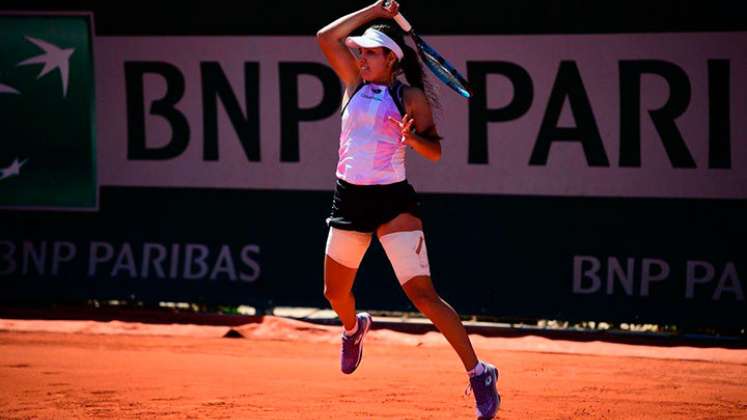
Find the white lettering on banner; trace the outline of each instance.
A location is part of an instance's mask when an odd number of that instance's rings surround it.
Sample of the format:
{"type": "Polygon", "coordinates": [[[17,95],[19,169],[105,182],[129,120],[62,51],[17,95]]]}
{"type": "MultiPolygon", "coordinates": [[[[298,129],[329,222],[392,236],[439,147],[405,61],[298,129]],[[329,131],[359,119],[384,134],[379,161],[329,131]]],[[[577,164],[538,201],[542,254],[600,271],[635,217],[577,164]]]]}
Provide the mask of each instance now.
{"type": "MultiPolygon", "coordinates": [[[[467,101],[445,88],[439,89],[443,112],[436,119],[445,146],[442,160],[435,164],[410,153],[407,176],[421,192],[580,196],[747,198],[747,119],[738,117],[747,113],[747,33],[698,33],[523,36],[432,36],[428,40],[471,80],[476,95],[467,101]]],[[[315,37],[97,37],[95,41],[99,174],[102,185],[309,190],[333,190],[340,125],[340,85],[318,48],[315,37]]],[[[619,277],[624,289],[628,278],[619,277]]]]}
{"type": "MultiPolygon", "coordinates": [[[[674,280],[671,275],[671,263],[661,259],[647,258],[626,258],[625,270],[618,257],[599,258],[592,256],[573,256],[572,293],[582,295],[598,293],[602,291],[601,280],[606,272],[607,286],[605,292],[608,296],[619,294],[614,288],[614,279],[618,278],[623,286],[623,295],[628,296],[636,296],[634,285],[638,282],[639,286],[637,296],[644,297],[655,296],[658,288],[663,286],[653,286],[654,283],[661,283],[674,280]]],[[[734,262],[726,262],[719,271],[720,266],[708,261],[690,260],[685,263],[684,299],[689,300],[704,296],[713,301],[730,300],[744,302],[743,287],[734,262]],[[721,273],[716,284],[712,284],[718,273],[721,273]]]]}
{"type": "Polygon", "coordinates": [[[608,265],[609,269],[607,273],[607,294],[614,294],[614,278],[617,277],[624,290],[626,295],[633,295],[634,273],[634,268],[635,260],[632,258],[626,258],[626,268],[623,269],[620,263],[616,258],[610,257],[608,260],[608,265]]]}
{"type": "Polygon", "coordinates": [[[600,288],[601,284],[601,280],[598,273],[601,266],[600,261],[596,258],[588,256],[576,256],[574,259],[573,292],[579,294],[589,294],[597,292],[600,288]],[[589,279],[592,283],[586,287],[582,283],[584,279],[589,279]]]}
{"type": "Polygon", "coordinates": [[[721,296],[723,292],[730,292],[734,294],[736,300],[743,301],[744,297],[743,291],[738,277],[735,265],[731,262],[726,265],[713,296],[713,300],[720,300],[721,296]]]}
{"type": "Polygon", "coordinates": [[[146,279],[149,275],[149,268],[152,262],[156,277],[162,279],[166,276],[162,265],[164,260],[166,257],[166,249],[162,244],[148,243],[143,243],[143,253],[141,277],[146,279]],[[156,252],[157,255],[153,257],[151,253],[156,252]]]}
{"type": "Polygon", "coordinates": [[[14,258],[15,253],[16,249],[16,245],[10,241],[0,241],[0,261],[3,263],[0,266],[0,275],[8,275],[15,272],[17,265],[14,258]]]}
{"type": "Polygon", "coordinates": [[[256,259],[260,252],[259,246],[255,245],[247,245],[242,249],[241,254],[241,258],[245,265],[251,269],[249,274],[242,272],[239,275],[240,279],[246,282],[252,282],[256,281],[259,277],[261,273],[260,266],[256,259]]]}
{"type": "Polygon", "coordinates": [[[172,248],[170,268],[169,274],[170,278],[176,278],[178,274],[178,267],[180,252],[180,244],[172,244],[172,248]]]}
{"type": "Polygon", "coordinates": [[[665,279],[669,276],[670,270],[669,264],[665,261],[661,260],[644,258],[642,261],[641,288],[641,296],[649,296],[650,282],[658,282],[665,279]]]}
{"type": "Polygon", "coordinates": [[[692,299],[695,294],[695,285],[708,283],[712,281],[715,275],[715,269],[713,265],[706,261],[688,261],[687,265],[686,286],[686,299],[692,299]],[[702,273],[702,275],[697,275],[699,269],[702,273]]]}
{"type": "Polygon", "coordinates": [[[35,245],[32,241],[24,241],[22,245],[23,250],[22,269],[22,273],[25,275],[29,273],[29,268],[31,262],[37,273],[41,275],[45,274],[46,249],[47,249],[46,241],[41,241],[36,248],[35,245]]]}
{"type": "Polygon", "coordinates": [[[121,248],[118,254],[114,264],[111,270],[111,276],[114,277],[119,275],[120,271],[124,271],[132,278],[136,277],[135,261],[133,255],[131,247],[129,243],[124,243],[121,248]]]}
{"type": "Polygon", "coordinates": [[[221,249],[214,267],[211,273],[210,278],[211,280],[215,280],[219,274],[223,273],[227,274],[228,278],[232,281],[236,281],[237,280],[235,268],[230,251],[229,247],[224,245],[221,249]]]}
{"type": "Polygon", "coordinates": [[[18,243],[6,240],[0,240],[0,276],[20,275],[25,276],[79,276],[78,270],[87,270],[85,276],[96,279],[116,278],[121,277],[136,279],[140,278],[177,279],[198,280],[255,282],[260,277],[261,267],[259,262],[260,245],[250,244],[238,248],[224,244],[215,246],[203,244],[165,244],[146,242],[140,245],[127,242],[117,245],[107,242],[93,241],[88,244],[88,254],[78,255],[76,243],[66,241],[37,241],[25,240],[18,243]],[[75,261],[83,257],[85,261],[75,261]],[[166,266],[171,267],[167,274],[166,266]]]}
{"type": "Polygon", "coordinates": [[[35,243],[27,240],[21,242],[21,246],[18,246],[14,243],[10,241],[0,241],[0,250],[5,249],[0,254],[0,261],[5,261],[5,268],[0,264],[0,275],[6,275],[19,274],[24,276],[31,275],[39,275],[43,276],[48,273],[53,276],[60,276],[60,271],[65,264],[73,261],[77,254],[77,248],[75,244],[65,241],[54,241],[50,243],[44,240],[35,243]],[[45,257],[51,254],[50,261],[45,257]],[[20,272],[15,271],[20,267],[20,272]]]}
{"type": "Polygon", "coordinates": [[[185,248],[185,252],[184,267],[183,271],[185,279],[197,279],[205,277],[208,272],[208,267],[205,261],[209,253],[208,246],[196,244],[187,244],[185,248]],[[199,267],[196,272],[192,270],[195,264],[199,267]]]}
{"type": "Polygon", "coordinates": [[[108,243],[95,241],[90,243],[89,253],[88,276],[91,277],[97,275],[97,266],[101,263],[111,260],[114,254],[114,249],[112,245],[108,243]],[[104,254],[100,256],[99,251],[103,249],[104,254]]]}
{"type": "Polygon", "coordinates": [[[63,263],[72,261],[75,257],[77,253],[77,248],[73,243],[64,241],[55,241],[53,246],[53,250],[52,267],[51,274],[55,276],[59,275],[60,264],[63,263]]]}

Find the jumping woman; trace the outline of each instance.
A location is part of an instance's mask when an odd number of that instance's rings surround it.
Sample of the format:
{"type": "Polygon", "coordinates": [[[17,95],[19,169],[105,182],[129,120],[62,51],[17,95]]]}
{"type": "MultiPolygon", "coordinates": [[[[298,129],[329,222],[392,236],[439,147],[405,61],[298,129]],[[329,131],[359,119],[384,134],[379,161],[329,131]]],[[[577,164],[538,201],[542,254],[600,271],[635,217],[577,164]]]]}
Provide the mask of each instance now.
{"type": "Polygon", "coordinates": [[[343,323],[341,369],[344,374],[352,374],[361,362],[363,341],[373,322],[369,313],[356,313],[352,287],[358,268],[374,234],[376,234],[404,291],[415,307],[431,320],[458,354],[467,372],[475,398],[478,418],[493,418],[499,407],[500,397],[496,388],[498,373],[494,366],[478,359],[456,311],[438,295],[432,283],[423,230],[416,193],[406,178],[405,162],[407,147],[435,163],[441,156],[441,146],[431,109],[436,100],[424,80],[423,68],[415,51],[405,43],[404,34],[395,24],[387,23],[368,27],[362,36],[349,36],[354,30],[376,19],[390,19],[398,13],[398,3],[380,1],[338,19],[317,32],[317,38],[324,54],[344,85],[337,179],[331,213],[327,221],[329,228],[324,266],[324,295],[343,323]],[[402,73],[408,84],[398,81],[402,73]]]}

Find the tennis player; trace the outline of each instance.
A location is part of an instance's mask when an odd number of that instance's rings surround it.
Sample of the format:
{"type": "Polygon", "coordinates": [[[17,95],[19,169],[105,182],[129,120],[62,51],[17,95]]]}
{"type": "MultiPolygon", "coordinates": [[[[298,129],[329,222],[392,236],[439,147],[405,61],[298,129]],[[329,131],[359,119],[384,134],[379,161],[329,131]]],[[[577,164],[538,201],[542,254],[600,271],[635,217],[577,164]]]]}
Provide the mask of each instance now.
{"type": "Polygon", "coordinates": [[[356,29],[376,19],[391,19],[398,13],[399,3],[380,1],[338,19],[317,32],[321,49],[344,85],[337,179],[330,217],[326,220],[329,227],[324,268],[325,296],[343,323],[341,359],[342,372],[349,375],[359,366],[363,353],[363,341],[373,322],[369,313],[356,313],[355,300],[351,290],[360,263],[375,233],[382,245],[400,283],[409,299],[444,335],[464,363],[475,398],[478,418],[493,418],[500,404],[500,397],[496,388],[497,368],[478,359],[457,313],[436,293],[431,279],[425,239],[416,194],[406,177],[406,148],[434,162],[440,159],[442,151],[431,108],[437,100],[424,79],[423,68],[415,51],[404,42],[404,33],[394,24],[371,25],[361,36],[348,36],[356,29]],[[398,81],[402,73],[408,84],[398,81]]]}

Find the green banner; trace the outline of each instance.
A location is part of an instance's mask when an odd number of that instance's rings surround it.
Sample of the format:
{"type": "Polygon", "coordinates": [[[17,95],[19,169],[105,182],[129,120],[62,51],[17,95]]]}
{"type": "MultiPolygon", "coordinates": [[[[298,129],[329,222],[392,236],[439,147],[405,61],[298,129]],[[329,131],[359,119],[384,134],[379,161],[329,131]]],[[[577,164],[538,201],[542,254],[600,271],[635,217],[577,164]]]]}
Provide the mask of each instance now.
{"type": "Polygon", "coordinates": [[[91,20],[90,16],[8,15],[0,16],[0,207],[43,209],[97,209],[97,181],[95,141],[95,107],[91,20]]]}

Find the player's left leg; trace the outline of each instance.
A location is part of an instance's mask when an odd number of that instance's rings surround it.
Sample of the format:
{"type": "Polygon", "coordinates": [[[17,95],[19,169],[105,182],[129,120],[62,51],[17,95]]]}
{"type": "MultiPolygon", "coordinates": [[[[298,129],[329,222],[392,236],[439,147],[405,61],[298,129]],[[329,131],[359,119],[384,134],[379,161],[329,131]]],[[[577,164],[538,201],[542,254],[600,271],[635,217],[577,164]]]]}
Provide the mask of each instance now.
{"type": "Polygon", "coordinates": [[[420,219],[408,213],[403,213],[391,221],[383,225],[377,230],[377,234],[404,290],[408,297],[420,312],[427,316],[442,333],[458,354],[467,370],[474,368],[478,361],[469,339],[458,315],[451,306],[438,296],[433,286],[430,276],[430,272],[422,227],[420,219]]]}
{"type": "Polygon", "coordinates": [[[435,292],[430,276],[417,276],[409,280],[402,286],[406,294],[415,307],[433,322],[458,354],[467,371],[473,368],[479,362],[466,332],[456,311],[435,292]]]}
{"type": "Polygon", "coordinates": [[[430,319],[458,354],[470,377],[470,385],[474,392],[477,405],[477,414],[479,418],[493,418],[500,404],[500,398],[495,383],[498,373],[494,366],[479,361],[457,312],[437,294],[431,280],[426,247],[421,221],[415,216],[405,213],[379,228],[377,234],[384,249],[406,294],[418,310],[430,319]]]}
{"type": "Polygon", "coordinates": [[[409,298],[418,309],[431,320],[442,333],[460,357],[469,375],[470,385],[475,397],[476,405],[476,414],[479,419],[491,418],[495,415],[500,405],[500,396],[497,390],[496,382],[498,378],[498,370],[492,365],[485,362],[478,361],[467,334],[456,311],[436,293],[429,276],[416,276],[404,283],[403,288],[409,298]]]}

